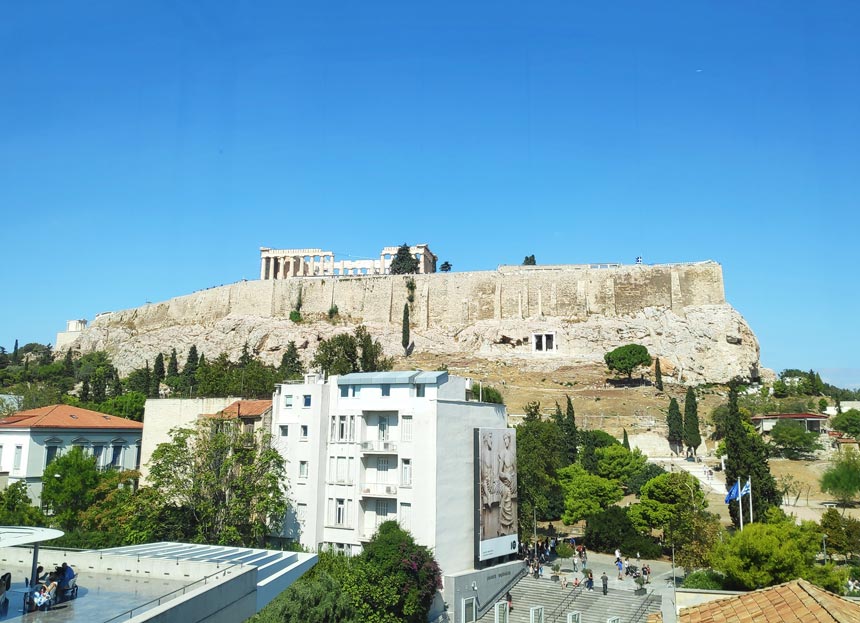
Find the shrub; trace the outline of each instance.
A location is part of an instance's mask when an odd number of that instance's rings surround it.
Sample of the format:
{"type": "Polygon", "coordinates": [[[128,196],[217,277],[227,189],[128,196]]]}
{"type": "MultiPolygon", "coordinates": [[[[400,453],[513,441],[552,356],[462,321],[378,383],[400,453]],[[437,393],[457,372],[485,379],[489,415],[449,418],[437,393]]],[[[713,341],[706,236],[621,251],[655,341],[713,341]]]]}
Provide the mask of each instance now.
{"type": "Polygon", "coordinates": [[[688,575],[684,580],[682,586],[684,588],[688,588],[704,590],[723,590],[725,578],[721,573],[709,569],[694,572],[688,575]]]}
{"type": "Polygon", "coordinates": [[[334,317],[338,316],[339,312],[337,305],[333,304],[328,311],[328,317],[330,320],[336,318],[334,317]]]}
{"type": "Polygon", "coordinates": [[[661,553],[661,549],[658,543],[651,538],[638,533],[627,514],[627,509],[615,506],[611,506],[605,510],[595,514],[587,519],[585,535],[585,541],[591,550],[601,552],[612,553],[617,547],[626,553],[632,553],[639,552],[642,558],[651,559],[658,557],[661,553]]]}
{"type": "Polygon", "coordinates": [[[295,323],[301,323],[302,321],[302,316],[300,311],[296,310],[292,310],[289,315],[290,320],[295,323]]]}

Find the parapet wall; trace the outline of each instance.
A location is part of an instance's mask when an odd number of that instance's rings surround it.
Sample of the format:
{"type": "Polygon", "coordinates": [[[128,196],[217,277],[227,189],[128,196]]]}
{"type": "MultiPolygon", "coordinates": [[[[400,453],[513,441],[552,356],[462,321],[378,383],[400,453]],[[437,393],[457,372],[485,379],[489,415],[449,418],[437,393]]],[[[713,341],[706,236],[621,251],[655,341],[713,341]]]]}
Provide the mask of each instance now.
{"type": "Polygon", "coordinates": [[[609,266],[503,267],[495,271],[398,276],[325,277],[241,282],[198,292],[159,303],[114,313],[96,320],[92,326],[121,326],[127,329],[140,330],[168,325],[206,324],[231,314],[278,318],[288,317],[300,301],[303,315],[325,314],[336,304],[340,315],[371,323],[399,322],[409,292],[407,285],[411,280],[415,285],[411,316],[414,325],[425,328],[469,324],[483,320],[513,320],[540,317],[555,317],[582,322],[592,315],[619,317],[636,314],[647,308],[668,308],[683,318],[685,307],[725,304],[721,266],[715,262],[708,261],[693,264],[609,266]]]}

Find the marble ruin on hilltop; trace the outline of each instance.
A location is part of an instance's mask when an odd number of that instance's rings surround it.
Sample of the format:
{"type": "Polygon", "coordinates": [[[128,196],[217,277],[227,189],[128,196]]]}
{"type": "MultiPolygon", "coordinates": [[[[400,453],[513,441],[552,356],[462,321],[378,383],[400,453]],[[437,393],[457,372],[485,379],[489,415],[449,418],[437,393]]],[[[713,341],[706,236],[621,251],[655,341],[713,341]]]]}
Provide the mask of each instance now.
{"type": "MultiPolygon", "coordinates": [[[[334,252],[315,248],[278,250],[261,246],[261,261],[260,280],[275,280],[299,277],[380,275],[389,274],[391,262],[397,253],[399,247],[389,246],[382,249],[378,259],[336,260],[334,252]]],[[[427,244],[419,244],[409,247],[410,252],[418,261],[418,275],[436,272],[437,258],[430,250],[427,244]]]]}

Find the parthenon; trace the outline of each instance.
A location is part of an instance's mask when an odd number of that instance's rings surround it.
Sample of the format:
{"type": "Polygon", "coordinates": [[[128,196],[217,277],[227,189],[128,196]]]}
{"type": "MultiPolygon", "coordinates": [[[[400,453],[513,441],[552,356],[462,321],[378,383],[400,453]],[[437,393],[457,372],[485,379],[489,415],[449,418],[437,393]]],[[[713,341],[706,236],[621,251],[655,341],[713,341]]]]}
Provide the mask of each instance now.
{"type": "MultiPolygon", "coordinates": [[[[260,280],[278,280],[299,277],[381,275],[389,273],[391,263],[398,250],[395,245],[382,248],[378,259],[336,260],[333,252],[315,248],[293,249],[273,249],[265,247],[260,247],[261,259],[260,280]]],[[[427,244],[410,245],[410,252],[418,261],[418,274],[435,273],[437,258],[430,250],[427,244]]]]}

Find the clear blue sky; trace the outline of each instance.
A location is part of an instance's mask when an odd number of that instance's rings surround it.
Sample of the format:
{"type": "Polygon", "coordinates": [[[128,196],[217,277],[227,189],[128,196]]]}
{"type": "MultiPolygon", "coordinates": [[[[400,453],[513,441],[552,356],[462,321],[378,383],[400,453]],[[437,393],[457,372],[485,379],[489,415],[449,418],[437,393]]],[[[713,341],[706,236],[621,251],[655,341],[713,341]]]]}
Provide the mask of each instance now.
{"type": "Polygon", "coordinates": [[[343,256],[370,257],[383,245],[425,242],[457,270],[492,269],[534,253],[539,263],[630,262],[639,254],[649,263],[714,259],[723,265],[728,300],[744,315],[760,339],[764,366],[814,368],[837,385],[860,385],[856,243],[860,168],[860,4],[849,2],[638,2],[480,3],[164,2],[5,3],[0,10],[0,200],[3,242],[0,344],[52,341],[65,322],[259,275],[259,247],[323,247],[343,256]]]}

